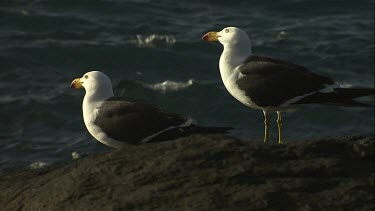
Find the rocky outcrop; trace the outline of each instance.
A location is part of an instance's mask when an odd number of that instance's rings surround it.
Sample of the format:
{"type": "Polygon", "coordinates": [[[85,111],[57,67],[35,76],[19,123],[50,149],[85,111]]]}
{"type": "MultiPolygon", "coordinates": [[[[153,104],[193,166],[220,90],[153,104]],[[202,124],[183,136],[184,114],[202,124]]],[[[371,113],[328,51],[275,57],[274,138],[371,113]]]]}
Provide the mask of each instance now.
{"type": "Polygon", "coordinates": [[[0,210],[374,210],[374,138],[353,137],[286,143],[282,145],[272,144],[266,145],[261,142],[238,140],[227,136],[211,135],[195,135],[168,142],[131,146],[125,149],[84,157],[64,166],[56,166],[4,175],[0,177],[0,210]]]}

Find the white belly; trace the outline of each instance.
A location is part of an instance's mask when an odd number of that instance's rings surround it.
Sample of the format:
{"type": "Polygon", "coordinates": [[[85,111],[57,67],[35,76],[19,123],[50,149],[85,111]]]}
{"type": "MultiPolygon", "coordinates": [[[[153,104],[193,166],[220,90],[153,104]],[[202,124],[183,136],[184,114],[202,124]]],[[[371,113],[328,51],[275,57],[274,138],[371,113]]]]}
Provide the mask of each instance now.
{"type": "Polygon", "coordinates": [[[220,72],[224,85],[231,95],[243,104],[251,108],[258,109],[263,109],[258,106],[248,97],[244,91],[240,89],[236,83],[236,81],[243,77],[243,76],[238,69],[239,67],[251,54],[250,46],[243,51],[236,51],[232,52],[230,49],[226,49],[224,44],[224,50],[220,58],[219,64],[220,72]]]}
{"type": "Polygon", "coordinates": [[[86,127],[91,135],[98,141],[108,146],[115,148],[122,148],[126,147],[126,143],[118,141],[109,137],[109,136],[100,129],[101,128],[97,126],[92,122],[86,124],[86,127]]]}
{"type": "Polygon", "coordinates": [[[108,146],[115,148],[121,148],[126,147],[126,143],[115,140],[110,137],[105,133],[101,130],[101,128],[94,124],[94,122],[96,118],[98,110],[97,108],[100,107],[101,103],[95,104],[97,103],[89,103],[84,100],[83,105],[83,116],[85,125],[89,133],[98,141],[108,146]]]}
{"type": "Polygon", "coordinates": [[[245,105],[252,108],[257,109],[262,109],[262,108],[258,106],[248,97],[244,91],[240,89],[236,83],[237,80],[243,76],[240,75],[242,74],[237,71],[232,71],[232,73],[226,74],[221,74],[223,82],[226,88],[232,96],[245,105]]]}

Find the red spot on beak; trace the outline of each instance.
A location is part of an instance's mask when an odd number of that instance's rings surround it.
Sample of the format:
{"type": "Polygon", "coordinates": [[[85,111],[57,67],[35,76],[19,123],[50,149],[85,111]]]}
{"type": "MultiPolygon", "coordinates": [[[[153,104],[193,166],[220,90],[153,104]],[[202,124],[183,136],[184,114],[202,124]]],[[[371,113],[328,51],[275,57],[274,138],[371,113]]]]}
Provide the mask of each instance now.
{"type": "Polygon", "coordinates": [[[220,36],[219,37],[218,32],[210,31],[212,32],[209,32],[204,35],[203,34],[202,40],[209,42],[219,41],[218,40],[218,39],[220,36]]]}
{"type": "Polygon", "coordinates": [[[74,89],[78,89],[82,88],[82,81],[81,83],[80,78],[75,78],[77,79],[74,79],[71,83],[70,87],[74,89]]]}
{"type": "Polygon", "coordinates": [[[204,34],[202,38],[202,40],[209,42],[209,34],[211,32],[209,32],[205,34],[204,34]]]}

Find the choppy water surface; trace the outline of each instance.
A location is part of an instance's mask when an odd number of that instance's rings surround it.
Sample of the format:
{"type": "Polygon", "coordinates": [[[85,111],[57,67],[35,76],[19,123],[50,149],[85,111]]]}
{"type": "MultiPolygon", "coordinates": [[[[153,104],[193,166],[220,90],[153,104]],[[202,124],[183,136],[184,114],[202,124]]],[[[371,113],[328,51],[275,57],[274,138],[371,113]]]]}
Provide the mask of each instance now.
{"type": "MultiPolygon", "coordinates": [[[[71,80],[92,69],[100,69],[112,78],[116,94],[144,99],[169,110],[194,117],[203,125],[235,126],[234,136],[261,142],[263,134],[263,112],[246,108],[229,95],[222,84],[218,68],[218,60],[222,49],[221,45],[202,42],[201,37],[206,31],[219,30],[226,26],[237,26],[248,32],[252,39],[254,53],[291,61],[308,67],[318,73],[331,76],[345,85],[373,87],[374,79],[374,1],[317,1],[307,0],[269,1],[186,1],[108,0],[88,1],[82,0],[68,1],[40,0],[16,1],[6,0],[0,3],[0,172],[21,168],[35,168],[55,162],[71,160],[71,152],[92,153],[109,149],[93,140],[86,130],[82,118],[81,104],[84,92],[69,89],[71,80]]],[[[374,109],[310,106],[284,115],[285,141],[358,134],[365,135],[374,134],[374,109]]],[[[271,131],[276,135],[275,124],[271,131]]]]}

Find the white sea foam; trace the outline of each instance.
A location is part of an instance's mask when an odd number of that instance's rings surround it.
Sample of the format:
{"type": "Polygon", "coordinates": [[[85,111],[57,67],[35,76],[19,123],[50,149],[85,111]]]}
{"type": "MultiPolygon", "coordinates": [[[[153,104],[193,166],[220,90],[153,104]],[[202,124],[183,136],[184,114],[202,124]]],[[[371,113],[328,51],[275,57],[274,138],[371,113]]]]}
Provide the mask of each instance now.
{"type": "Polygon", "coordinates": [[[72,154],[72,159],[75,160],[81,158],[81,156],[79,152],[73,151],[75,152],[72,152],[71,156],[72,154]]]}
{"type": "Polygon", "coordinates": [[[284,31],[286,30],[281,30],[276,36],[276,40],[280,41],[284,40],[289,36],[288,32],[284,31]]]}
{"type": "MultiPolygon", "coordinates": [[[[53,38],[49,38],[37,39],[26,43],[21,46],[24,48],[37,48],[53,46],[57,46],[72,47],[85,45],[96,46],[117,46],[126,45],[130,43],[139,47],[168,47],[173,45],[176,43],[176,39],[174,36],[170,35],[148,34],[150,35],[138,35],[134,38],[126,38],[122,36],[112,34],[102,32],[104,33],[99,34],[97,38],[93,39],[81,40],[70,39],[61,40],[53,38]]],[[[18,35],[25,35],[21,32],[15,31],[9,31],[7,35],[0,35],[0,37],[8,37],[13,34],[18,35]]],[[[14,46],[6,44],[1,46],[0,45],[0,49],[12,48],[14,46]]],[[[81,35],[79,32],[77,35],[81,35]]]]}
{"type": "Polygon", "coordinates": [[[130,42],[135,44],[140,47],[151,47],[166,46],[170,46],[176,43],[176,39],[173,36],[169,35],[165,35],[151,34],[149,35],[136,35],[136,39],[130,41],[130,42]]]}
{"type": "Polygon", "coordinates": [[[346,83],[340,83],[341,87],[344,88],[350,88],[354,87],[354,84],[346,83]]]}
{"type": "Polygon", "coordinates": [[[36,161],[38,162],[34,162],[30,164],[30,168],[33,169],[39,169],[44,167],[48,165],[48,163],[46,162],[40,161],[36,161]]]}
{"type": "Polygon", "coordinates": [[[163,82],[159,83],[151,84],[142,84],[144,87],[157,91],[164,93],[169,92],[173,92],[178,91],[189,88],[191,86],[195,83],[193,79],[190,79],[185,82],[179,82],[167,80],[163,82]]]}

